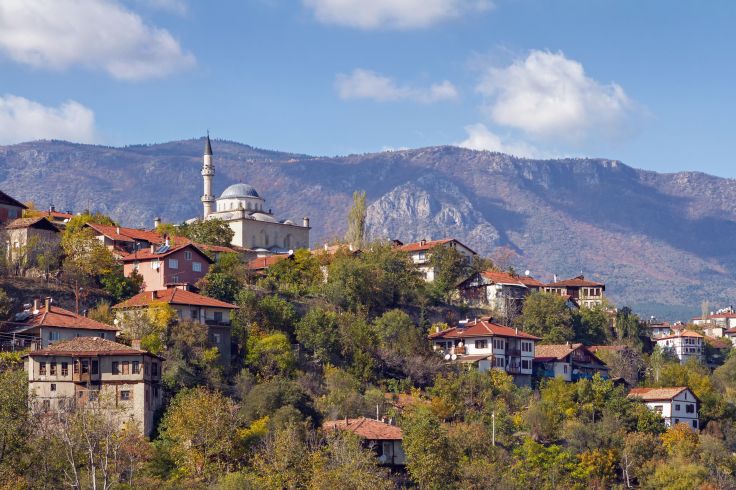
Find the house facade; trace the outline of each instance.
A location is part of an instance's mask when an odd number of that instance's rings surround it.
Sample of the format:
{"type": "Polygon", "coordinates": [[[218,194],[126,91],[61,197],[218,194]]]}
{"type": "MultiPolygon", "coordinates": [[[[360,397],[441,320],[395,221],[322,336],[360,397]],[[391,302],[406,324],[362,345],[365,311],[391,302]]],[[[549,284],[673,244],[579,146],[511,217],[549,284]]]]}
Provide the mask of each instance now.
{"type": "Polygon", "coordinates": [[[699,401],[689,388],[685,387],[673,387],[669,388],[635,388],[631,389],[628,395],[631,398],[639,399],[646,404],[649,409],[658,413],[664,418],[665,424],[668,427],[681,423],[685,423],[694,430],[699,430],[698,406],[699,401]]]}
{"type": "Polygon", "coordinates": [[[579,307],[587,307],[589,308],[603,304],[605,289],[605,284],[588,280],[581,274],[573,278],[553,282],[544,286],[544,291],[567,297],[575,304],[579,307]]]}
{"type": "Polygon", "coordinates": [[[695,317],[691,320],[692,324],[696,325],[702,328],[706,335],[713,337],[723,337],[728,329],[736,328],[736,312],[733,307],[729,307],[723,308],[704,316],[695,317]]]}
{"type": "Polygon", "coordinates": [[[88,223],[84,226],[91,229],[98,240],[100,240],[116,257],[121,257],[139,250],[150,249],[152,245],[156,246],[164,244],[165,239],[157,232],[117,226],[111,225],[104,225],[92,223],[88,223]]]}
{"type": "Polygon", "coordinates": [[[543,283],[528,275],[522,277],[499,271],[484,271],[475,274],[459,284],[457,288],[461,299],[466,303],[475,306],[482,306],[492,308],[501,316],[506,317],[519,314],[527,295],[544,287],[543,283]]]}
{"type": "Polygon", "coordinates": [[[157,291],[166,289],[169,284],[194,284],[206,275],[213,260],[201,250],[189,241],[181,245],[162,246],[158,247],[153,245],[148,248],[139,250],[121,257],[124,268],[124,274],[127,278],[135,271],[143,277],[143,290],[148,291],[157,291]]]}
{"type": "Polygon", "coordinates": [[[177,286],[159,291],[145,291],[138,294],[129,299],[114,306],[118,323],[122,331],[126,332],[126,326],[133,316],[141,313],[153,304],[162,303],[170,305],[174,310],[179,320],[190,320],[206,325],[208,332],[208,339],[211,346],[218,348],[221,360],[224,364],[229,365],[232,353],[231,336],[232,314],[239,308],[235,305],[189,291],[183,286],[177,286]]]}
{"type": "Polygon", "coordinates": [[[6,322],[3,328],[4,338],[15,338],[17,343],[16,349],[26,348],[47,348],[58,342],[83,337],[97,337],[109,340],[115,340],[118,329],[114,327],[53,305],[51,298],[46,298],[43,303],[37,299],[24,311],[15,315],[11,321],[6,322]]]}
{"type": "Polygon", "coordinates": [[[401,250],[407,253],[427,283],[435,280],[435,274],[434,267],[430,264],[431,251],[437,247],[446,247],[454,249],[470,262],[477,253],[457,240],[449,238],[438,240],[422,240],[417,242],[406,244],[396,241],[395,242],[401,250]]]}
{"type": "Polygon", "coordinates": [[[552,378],[558,377],[570,382],[577,381],[581,379],[591,379],[596,373],[605,379],[609,379],[609,369],[604,362],[600,359],[587,347],[580,343],[574,344],[567,343],[552,345],[537,345],[535,349],[534,366],[534,375],[540,378],[552,378]]]}
{"type": "Polygon", "coordinates": [[[96,337],[81,337],[56,343],[48,348],[29,352],[26,365],[30,393],[42,411],[51,412],[65,408],[66,404],[83,407],[93,403],[119,415],[121,424],[133,420],[144,435],[150,435],[154,425],[154,414],[162,406],[162,392],[161,383],[162,359],[143,350],[96,337]]]}
{"type": "Polygon", "coordinates": [[[4,223],[22,217],[23,211],[28,207],[0,190],[0,223],[4,223]]]}
{"type": "Polygon", "coordinates": [[[19,218],[8,221],[4,227],[7,251],[6,257],[19,268],[23,267],[22,261],[28,264],[34,263],[40,255],[54,250],[58,250],[61,238],[60,230],[56,226],[43,216],[19,218]]]}
{"type": "Polygon", "coordinates": [[[488,319],[477,319],[472,321],[461,322],[458,326],[432,333],[429,337],[434,351],[444,356],[446,360],[476,366],[480,370],[499,369],[513,376],[516,383],[520,385],[530,385],[533,371],[533,362],[535,355],[535,345],[540,339],[517,329],[495,323],[488,319]]]}
{"type": "Polygon", "coordinates": [[[671,335],[658,338],[654,341],[661,347],[663,351],[675,357],[682,363],[686,363],[689,359],[693,358],[699,361],[703,361],[704,347],[704,336],[698,333],[690,330],[682,329],[671,335]]]}
{"type": "Polygon", "coordinates": [[[323,423],[322,428],[325,432],[344,431],[354,433],[362,440],[363,446],[374,451],[381,465],[392,466],[405,466],[406,458],[403,448],[403,435],[401,429],[394,425],[381,421],[361,417],[353,419],[328,420],[323,423]]]}

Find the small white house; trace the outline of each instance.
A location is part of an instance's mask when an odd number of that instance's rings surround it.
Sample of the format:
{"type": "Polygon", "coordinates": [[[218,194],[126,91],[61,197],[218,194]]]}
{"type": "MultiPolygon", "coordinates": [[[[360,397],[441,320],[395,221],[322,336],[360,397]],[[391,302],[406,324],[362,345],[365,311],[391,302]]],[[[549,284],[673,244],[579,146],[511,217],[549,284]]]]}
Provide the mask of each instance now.
{"type": "Polygon", "coordinates": [[[690,358],[694,358],[700,361],[703,359],[703,344],[704,336],[696,332],[688,330],[680,330],[673,334],[655,339],[656,344],[666,352],[676,357],[682,363],[687,362],[690,358]]]}
{"type": "Polygon", "coordinates": [[[681,423],[685,423],[694,430],[699,430],[698,406],[699,400],[688,387],[669,387],[667,388],[633,388],[628,395],[631,398],[641,399],[646,404],[648,408],[662,415],[667,427],[681,423]]]}

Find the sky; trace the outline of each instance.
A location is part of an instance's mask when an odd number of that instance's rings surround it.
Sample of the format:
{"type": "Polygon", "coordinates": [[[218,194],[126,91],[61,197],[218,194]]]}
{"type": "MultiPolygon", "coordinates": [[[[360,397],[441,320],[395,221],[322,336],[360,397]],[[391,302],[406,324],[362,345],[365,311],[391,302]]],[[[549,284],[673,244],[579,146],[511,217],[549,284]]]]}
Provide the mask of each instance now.
{"type": "Polygon", "coordinates": [[[736,179],[733,157],[735,98],[736,1],[589,0],[0,0],[0,145],[38,139],[57,139],[117,146],[161,142],[202,136],[208,129],[214,138],[238,141],[261,148],[328,156],[449,144],[534,158],[582,156],[618,159],[631,166],[665,172],[695,170],[736,179]]]}

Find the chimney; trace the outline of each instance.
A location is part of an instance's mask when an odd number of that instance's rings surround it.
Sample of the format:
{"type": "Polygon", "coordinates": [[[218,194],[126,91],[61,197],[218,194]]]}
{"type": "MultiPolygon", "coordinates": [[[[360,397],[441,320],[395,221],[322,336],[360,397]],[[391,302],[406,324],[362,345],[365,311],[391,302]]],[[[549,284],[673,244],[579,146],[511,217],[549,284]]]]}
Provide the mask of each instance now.
{"type": "Polygon", "coordinates": [[[310,221],[308,217],[304,217],[303,220],[303,227],[307,227],[307,229],[310,225],[310,221]]]}
{"type": "Polygon", "coordinates": [[[168,237],[169,236],[166,236],[165,241],[165,246],[170,246],[170,241],[168,237]]]}
{"type": "Polygon", "coordinates": [[[116,233],[119,234],[120,234],[120,228],[118,225],[116,228],[116,233]]]}
{"type": "Polygon", "coordinates": [[[50,306],[52,302],[52,298],[50,297],[46,297],[45,300],[45,308],[47,312],[50,310],[50,306]]]}
{"type": "Polygon", "coordinates": [[[152,300],[156,300],[157,299],[156,292],[157,291],[151,291],[151,298],[152,300]]]}
{"type": "Polygon", "coordinates": [[[557,276],[555,273],[553,276],[553,282],[557,283],[556,282],[558,281],[557,276]]]}
{"type": "Polygon", "coordinates": [[[39,310],[39,300],[38,298],[34,298],[33,303],[33,311],[35,312],[39,310]]]}
{"type": "Polygon", "coordinates": [[[158,228],[161,224],[161,218],[159,217],[155,217],[154,220],[154,230],[158,228]]]}
{"type": "Polygon", "coordinates": [[[139,339],[132,339],[131,342],[131,347],[135,349],[141,350],[141,340],[139,339]]]}
{"type": "Polygon", "coordinates": [[[53,205],[51,205],[49,209],[50,212],[55,212],[55,206],[53,205]]]}
{"type": "Polygon", "coordinates": [[[424,246],[425,244],[426,246],[426,239],[422,239],[420,242],[420,245],[424,246]]]}
{"type": "Polygon", "coordinates": [[[151,253],[155,253],[155,244],[152,243],[150,247],[150,249],[151,253]]]}

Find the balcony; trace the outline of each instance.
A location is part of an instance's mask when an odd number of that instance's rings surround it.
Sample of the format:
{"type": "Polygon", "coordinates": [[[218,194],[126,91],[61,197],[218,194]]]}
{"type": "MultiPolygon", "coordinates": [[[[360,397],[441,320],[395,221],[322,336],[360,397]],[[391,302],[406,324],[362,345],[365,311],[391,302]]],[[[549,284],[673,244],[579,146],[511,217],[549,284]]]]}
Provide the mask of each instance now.
{"type": "Polygon", "coordinates": [[[521,371],[521,366],[518,364],[511,364],[506,367],[506,371],[511,374],[519,374],[521,371]]]}
{"type": "Polygon", "coordinates": [[[520,349],[515,347],[507,347],[505,350],[506,355],[510,357],[520,357],[521,353],[520,349]]]}
{"type": "Polygon", "coordinates": [[[211,319],[206,319],[204,323],[209,326],[215,326],[230,327],[231,325],[231,321],[224,321],[226,320],[219,321],[211,319]]]}

